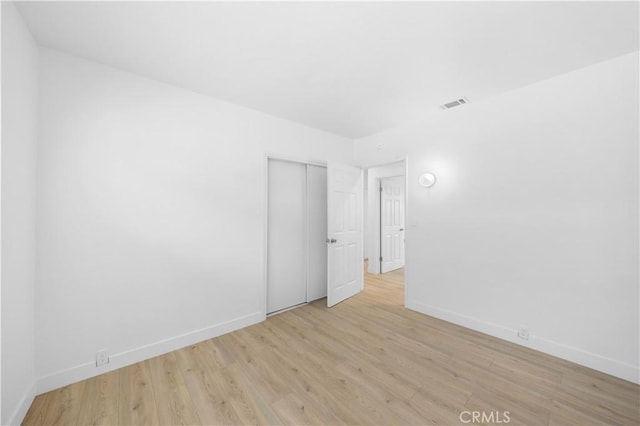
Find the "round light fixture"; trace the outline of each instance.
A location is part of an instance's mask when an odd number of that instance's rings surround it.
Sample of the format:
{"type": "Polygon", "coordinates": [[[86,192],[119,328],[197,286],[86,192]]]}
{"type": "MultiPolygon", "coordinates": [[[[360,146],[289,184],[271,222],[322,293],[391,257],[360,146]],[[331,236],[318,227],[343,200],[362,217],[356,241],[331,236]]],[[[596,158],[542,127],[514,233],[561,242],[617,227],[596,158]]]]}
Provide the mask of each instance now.
{"type": "Polygon", "coordinates": [[[419,184],[424,187],[429,188],[433,186],[436,182],[436,178],[434,174],[428,172],[423,174],[419,177],[419,184]]]}

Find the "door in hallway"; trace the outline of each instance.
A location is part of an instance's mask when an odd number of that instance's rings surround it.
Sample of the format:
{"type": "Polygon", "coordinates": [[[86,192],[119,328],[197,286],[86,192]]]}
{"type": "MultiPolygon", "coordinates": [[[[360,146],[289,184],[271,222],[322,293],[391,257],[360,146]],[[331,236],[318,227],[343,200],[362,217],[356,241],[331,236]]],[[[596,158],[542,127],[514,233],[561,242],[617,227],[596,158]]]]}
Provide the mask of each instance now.
{"type": "Polygon", "coordinates": [[[380,233],[381,273],[385,273],[403,267],[405,263],[404,236],[404,176],[396,176],[398,177],[384,178],[380,180],[380,233]]]}

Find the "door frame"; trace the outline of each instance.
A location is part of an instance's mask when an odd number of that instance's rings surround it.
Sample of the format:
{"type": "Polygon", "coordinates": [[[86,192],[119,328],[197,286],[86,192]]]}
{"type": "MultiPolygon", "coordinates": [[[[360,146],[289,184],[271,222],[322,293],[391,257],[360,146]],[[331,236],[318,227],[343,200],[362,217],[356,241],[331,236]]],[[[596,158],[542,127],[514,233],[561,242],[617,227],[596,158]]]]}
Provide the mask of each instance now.
{"type": "MultiPolygon", "coordinates": [[[[327,161],[316,161],[303,158],[277,154],[278,153],[265,153],[264,155],[262,175],[263,179],[262,193],[263,193],[262,201],[263,233],[263,254],[262,258],[263,262],[262,268],[263,282],[263,286],[260,299],[260,312],[263,322],[267,317],[268,267],[268,247],[269,237],[268,233],[269,223],[268,205],[269,201],[269,161],[272,160],[290,162],[327,168],[327,161]]],[[[308,246],[305,251],[305,262],[308,264],[309,259],[308,246]]],[[[286,309],[277,312],[279,313],[286,311],[286,309]]]]}
{"type": "MultiPolygon", "coordinates": [[[[407,219],[410,215],[409,214],[409,157],[404,157],[393,161],[389,161],[381,163],[376,163],[364,166],[363,169],[367,170],[367,177],[370,169],[388,166],[399,163],[404,163],[404,178],[405,176],[404,189],[405,241],[410,238],[411,228],[407,219]]],[[[407,303],[409,299],[410,283],[409,247],[405,242],[404,290],[404,306],[407,307],[407,303]]],[[[379,209],[381,199],[379,190],[374,191],[376,201],[373,207],[378,209],[378,211],[376,223],[368,223],[368,228],[376,227],[378,235],[380,231],[381,217],[379,209]]],[[[377,239],[374,235],[367,235],[367,242],[369,243],[371,238],[376,239],[375,245],[377,246],[377,253],[381,252],[380,235],[377,239]]],[[[378,254],[378,260],[373,259],[376,265],[375,272],[367,272],[369,273],[380,274],[381,267],[378,254]]],[[[381,176],[376,179],[377,188],[379,188],[381,176]]],[[[368,253],[369,257],[377,255],[375,253],[368,253]]],[[[398,176],[403,175],[390,175],[382,178],[398,176]]],[[[371,258],[369,258],[369,266],[371,266],[371,258]]],[[[367,215],[370,213],[367,210],[367,215]]]]}

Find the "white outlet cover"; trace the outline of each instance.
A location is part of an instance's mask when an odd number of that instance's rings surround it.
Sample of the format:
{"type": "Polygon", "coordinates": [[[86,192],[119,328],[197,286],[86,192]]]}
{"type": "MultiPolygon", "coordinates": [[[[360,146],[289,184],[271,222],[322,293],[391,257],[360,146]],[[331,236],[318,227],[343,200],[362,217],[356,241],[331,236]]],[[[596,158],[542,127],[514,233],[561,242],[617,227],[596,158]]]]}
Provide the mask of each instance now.
{"type": "Polygon", "coordinates": [[[96,353],[96,367],[97,367],[108,364],[109,362],[108,350],[102,350],[97,352],[96,353]]]}
{"type": "Polygon", "coordinates": [[[522,339],[528,340],[529,338],[529,330],[525,328],[522,328],[518,330],[518,337],[522,339]]]}

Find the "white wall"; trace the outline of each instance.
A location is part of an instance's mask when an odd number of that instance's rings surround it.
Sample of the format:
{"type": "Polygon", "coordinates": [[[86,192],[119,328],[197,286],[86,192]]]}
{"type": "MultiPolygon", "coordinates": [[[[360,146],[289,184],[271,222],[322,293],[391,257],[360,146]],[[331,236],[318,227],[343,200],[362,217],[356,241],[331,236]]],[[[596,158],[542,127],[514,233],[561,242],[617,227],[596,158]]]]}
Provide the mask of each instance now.
{"type": "Polygon", "coordinates": [[[107,347],[111,356],[110,369],[262,320],[265,314],[264,211],[266,153],[312,162],[330,160],[353,163],[352,141],[51,50],[41,49],[40,126],[38,244],[39,277],[36,290],[36,362],[41,392],[106,370],[94,367],[95,351],[107,347]]]}
{"type": "Polygon", "coordinates": [[[20,422],[33,399],[35,390],[34,349],[34,319],[35,251],[37,112],[37,48],[34,41],[13,4],[2,2],[2,104],[1,189],[2,203],[1,214],[2,246],[1,250],[2,350],[1,384],[2,392],[2,424],[14,424],[20,422]]]}
{"type": "Polygon", "coordinates": [[[408,307],[509,340],[513,340],[638,383],[639,332],[638,249],[638,53],[634,53],[531,85],[488,100],[436,113],[424,122],[398,128],[356,142],[356,156],[363,165],[376,164],[408,157],[407,267],[409,272],[408,307]],[[425,171],[434,171],[439,181],[429,190],[418,186],[418,176],[425,171]],[[528,327],[532,336],[528,342],[515,338],[518,327],[528,327]]]}
{"type": "Polygon", "coordinates": [[[379,191],[381,178],[397,176],[404,176],[406,172],[405,161],[380,166],[372,167],[367,170],[366,199],[366,211],[365,230],[367,249],[369,255],[368,268],[368,272],[374,274],[379,274],[380,270],[380,202],[380,193],[379,191]]]}

